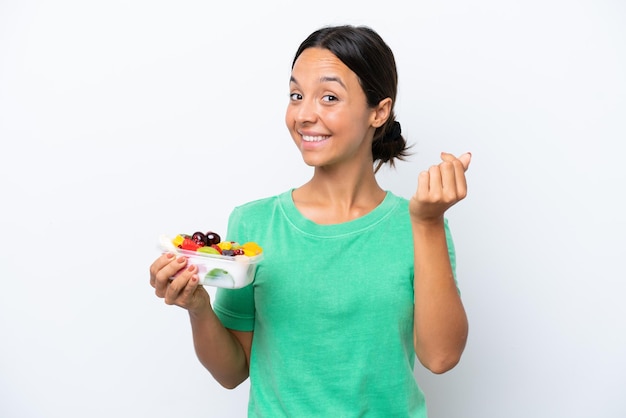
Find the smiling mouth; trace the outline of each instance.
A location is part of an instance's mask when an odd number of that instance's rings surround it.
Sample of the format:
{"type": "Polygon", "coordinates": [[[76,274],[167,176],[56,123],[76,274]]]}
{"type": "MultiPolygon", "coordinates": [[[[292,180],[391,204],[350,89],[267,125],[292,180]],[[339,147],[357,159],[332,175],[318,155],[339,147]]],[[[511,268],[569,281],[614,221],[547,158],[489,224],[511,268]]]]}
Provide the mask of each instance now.
{"type": "Polygon", "coordinates": [[[331,137],[329,136],[312,136],[302,135],[302,140],[306,142],[318,142],[323,141],[331,137]]]}

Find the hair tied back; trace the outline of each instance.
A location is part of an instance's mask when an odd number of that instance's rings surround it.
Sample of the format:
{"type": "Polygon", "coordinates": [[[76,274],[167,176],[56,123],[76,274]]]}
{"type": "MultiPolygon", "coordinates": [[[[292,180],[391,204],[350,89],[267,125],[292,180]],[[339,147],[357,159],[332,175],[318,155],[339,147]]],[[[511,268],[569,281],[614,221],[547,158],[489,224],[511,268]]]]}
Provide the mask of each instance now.
{"type": "Polygon", "coordinates": [[[399,122],[398,121],[394,121],[390,129],[388,129],[385,133],[382,138],[382,142],[392,142],[397,140],[401,138],[401,126],[399,122]]]}

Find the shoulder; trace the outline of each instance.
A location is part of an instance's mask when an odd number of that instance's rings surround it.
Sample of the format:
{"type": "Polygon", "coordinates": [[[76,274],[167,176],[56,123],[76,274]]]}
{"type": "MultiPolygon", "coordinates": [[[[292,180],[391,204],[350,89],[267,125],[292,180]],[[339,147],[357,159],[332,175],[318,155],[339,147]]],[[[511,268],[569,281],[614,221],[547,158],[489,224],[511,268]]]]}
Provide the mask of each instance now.
{"type": "Polygon", "coordinates": [[[409,202],[407,198],[397,195],[390,191],[387,191],[386,201],[388,199],[390,205],[394,210],[394,212],[401,214],[408,214],[409,202]]]}
{"type": "Polygon", "coordinates": [[[260,198],[240,204],[234,207],[231,213],[231,218],[247,219],[250,220],[260,218],[266,218],[271,214],[275,212],[277,208],[279,208],[283,199],[291,193],[291,189],[277,195],[260,198]]]}
{"type": "Polygon", "coordinates": [[[243,203],[238,205],[234,207],[233,212],[246,213],[253,213],[271,208],[279,204],[279,201],[282,195],[283,194],[271,196],[261,198],[243,203]]]}
{"type": "Polygon", "coordinates": [[[271,233],[271,229],[275,227],[277,219],[281,219],[275,215],[280,211],[280,202],[284,195],[290,192],[286,192],[281,194],[273,196],[261,198],[237,205],[233,209],[230,214],[228,221],[228,231],[227,236],[229,240],[238,241],[260,241],[266,234],[271,233]]]}

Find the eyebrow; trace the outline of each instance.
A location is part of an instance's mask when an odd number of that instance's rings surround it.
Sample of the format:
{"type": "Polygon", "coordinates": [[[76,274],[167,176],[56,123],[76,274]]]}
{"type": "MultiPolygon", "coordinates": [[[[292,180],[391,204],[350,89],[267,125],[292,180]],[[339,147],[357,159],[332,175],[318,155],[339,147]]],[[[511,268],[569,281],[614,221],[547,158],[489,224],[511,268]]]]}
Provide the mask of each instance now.
{"type": "MultiPolygon", "coordinates": [[[[333,76],[322,76],[319,81],[323,83],[328,82],[335,82],[339,84],[345,89],[347,89],[346,85],[344,84],[340,78],[333,76]]],[[[292,76],[290,78],[290,82],[292,82],[296,84],[299,84],[297,80],[292,76]]]]}

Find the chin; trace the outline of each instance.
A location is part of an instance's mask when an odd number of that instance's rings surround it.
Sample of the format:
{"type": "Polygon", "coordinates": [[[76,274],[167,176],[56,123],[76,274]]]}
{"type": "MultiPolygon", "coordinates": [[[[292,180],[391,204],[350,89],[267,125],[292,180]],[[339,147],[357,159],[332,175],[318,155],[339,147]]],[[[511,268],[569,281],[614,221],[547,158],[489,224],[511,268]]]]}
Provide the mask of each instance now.
{"type": "Polygon", "coordinates": [[[309,157],[303,155],[302,157],[304,162],[307,166],[315,168],[327,165],[327,162],[321,160],[317,158],[313,158],[309,157]]]}
{"type": "Polygon", "coordinates": [[[321,164],[318,163],[320,162],[314,161],[310,159],[303,158],[303,161],[307,166],[312,167],[317,167],[321,164]]]}

